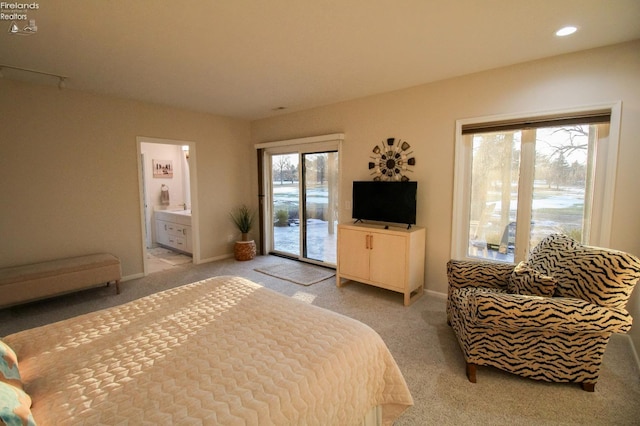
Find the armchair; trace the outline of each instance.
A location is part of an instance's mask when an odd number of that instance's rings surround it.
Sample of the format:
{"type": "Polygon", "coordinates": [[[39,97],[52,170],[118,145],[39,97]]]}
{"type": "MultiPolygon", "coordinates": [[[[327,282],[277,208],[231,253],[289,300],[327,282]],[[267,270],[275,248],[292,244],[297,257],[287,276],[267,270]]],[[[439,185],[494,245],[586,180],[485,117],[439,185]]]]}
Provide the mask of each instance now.
{"type": "Polygon", "coordinates": [[[531,252],[527,261],[516,265],[482,261],[464,261],[450,260],[447,265],[448,282],[447,316],[465,356],[467,377],[471,382],[476,383],[476,365],[491,366],[529,378],[553,382],[579,382],[585,391],[594,391],[606,346],[612,333],[625,333],[631,328],[632,319],[625,307],[634,286],[640,278],[640,260],[630,254],[608,249],[585,246],[562,234],[554,234],[543,239],[531,252]]]}

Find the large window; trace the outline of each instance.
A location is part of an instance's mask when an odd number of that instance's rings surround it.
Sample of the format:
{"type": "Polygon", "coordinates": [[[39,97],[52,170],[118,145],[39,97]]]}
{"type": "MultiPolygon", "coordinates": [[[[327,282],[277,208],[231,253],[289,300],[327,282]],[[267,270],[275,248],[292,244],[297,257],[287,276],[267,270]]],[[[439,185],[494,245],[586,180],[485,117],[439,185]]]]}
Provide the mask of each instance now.
{"type": "Polygon", "coordinates": [[[531,248],[550,233],[564,233],[585,244],[608,245],[617,144],[612,141],[612,119],[619,119],[619,108],[611,107],[518,118],[465,120],[458,122],[458,134],[456,150],[456,182],[454,208],[453,256],[457,258],[476,258],[510,262],[524,260],[531,248]]]}

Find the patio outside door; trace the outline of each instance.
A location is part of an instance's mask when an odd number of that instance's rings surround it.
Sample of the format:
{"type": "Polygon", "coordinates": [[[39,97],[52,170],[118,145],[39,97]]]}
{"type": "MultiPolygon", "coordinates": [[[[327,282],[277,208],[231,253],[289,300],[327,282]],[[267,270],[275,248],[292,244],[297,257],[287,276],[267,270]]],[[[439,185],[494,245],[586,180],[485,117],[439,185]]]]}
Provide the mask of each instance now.
{"type": "Polygon", "coordinates": [[[338,218],[338,151],[308,152],[299,151],[294,153],[271,154],[271,192],[270,190],[272,223],[272,252],[305,260],[315,263],[336,265],[336,237],[338,218]]]}

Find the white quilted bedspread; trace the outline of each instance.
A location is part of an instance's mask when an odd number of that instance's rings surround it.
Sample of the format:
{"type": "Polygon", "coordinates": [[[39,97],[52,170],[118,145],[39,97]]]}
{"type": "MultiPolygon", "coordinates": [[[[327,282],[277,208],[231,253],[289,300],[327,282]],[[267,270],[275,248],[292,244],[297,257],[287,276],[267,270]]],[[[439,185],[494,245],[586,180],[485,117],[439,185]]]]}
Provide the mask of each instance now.
{"type": "Polygon", "coordinates": [[[216,277],[156,294],[122,305],[8,336],[4,339],[18,353],[20,370],[26,390],[33,399],[32,413],[38,425],[193,424],[250,425],[357,425],[372,407],[383,404],[383,423],[390,424],[413,401],[404,379],[386,346],[377,333],[360,322],[279,294],[242,278],[216,277]]]}

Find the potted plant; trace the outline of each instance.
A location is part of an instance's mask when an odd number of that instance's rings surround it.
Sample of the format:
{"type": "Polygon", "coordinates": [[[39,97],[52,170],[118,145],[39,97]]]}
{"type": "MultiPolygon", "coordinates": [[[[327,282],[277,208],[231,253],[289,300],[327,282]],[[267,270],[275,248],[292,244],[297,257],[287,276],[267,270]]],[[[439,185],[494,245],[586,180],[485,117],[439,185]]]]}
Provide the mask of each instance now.
{"type": "Polygon", "coordinates": [[[256,254],[256,246],[254,241],[249,239],[248,235],[253,225],[255,217],[255,211],[250,210],[246,205],[243,205],[230,213],[231,218],[238,229],[241,233],[241,241],[236,241],[234,249],[234,253],[236,260],[249,260],[254,258],[256,254]]]}

